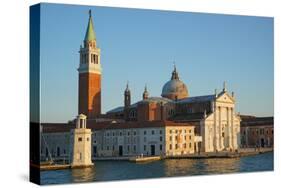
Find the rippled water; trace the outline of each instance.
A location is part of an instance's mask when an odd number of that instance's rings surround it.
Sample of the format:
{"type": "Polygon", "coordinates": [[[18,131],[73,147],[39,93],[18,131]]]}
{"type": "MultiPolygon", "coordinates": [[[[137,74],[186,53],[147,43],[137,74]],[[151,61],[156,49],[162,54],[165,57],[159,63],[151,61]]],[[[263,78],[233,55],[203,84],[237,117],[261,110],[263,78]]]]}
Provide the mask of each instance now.
{"type": "Polygon", "coordinates": [[[212,174],[232,173],[243,172],[268,171],[273,170],[273,153],[260,154],[260,155],[244,157],[240,158],[218,159],[168,159],[154,162],[137,164],[126,161],[96,161],[94,168],[78,169],[73,169],[50,171],[45,171],[41,172],[41,184],[57,184],[64,183],[87,182],[99,181],[120,180],[167,177],[212,174]]]}

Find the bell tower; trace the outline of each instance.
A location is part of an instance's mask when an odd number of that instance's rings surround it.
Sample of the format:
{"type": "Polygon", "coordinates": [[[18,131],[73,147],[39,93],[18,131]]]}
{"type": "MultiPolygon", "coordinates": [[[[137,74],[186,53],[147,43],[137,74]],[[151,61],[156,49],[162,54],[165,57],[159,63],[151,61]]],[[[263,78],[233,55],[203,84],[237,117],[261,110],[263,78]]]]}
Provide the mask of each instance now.
{"type": "Polygon", "coordinates": [[[97,46],[96,37],[94,30],[94,27],[92,19],[91,10],[89,10],[89,17],[87,29],[83,45],[80,46],[80,62],[78,70],[79,74],[79,84],[78,91],[79,89],[78,110],[78,114],[85,114],[89,119],[98,117],[101,113],[101,77],[102,71],[100,61],[100,50],[97,46]]]}
{"type": "Polygon", "coordinates": [[[124,92],[124,107],[127,108],[131,105],[131,92],[130,91],[128,81],[126,87],[126,88],[124,92]]]}
{"type": "Polygon", "coordinates": [[[147,90],[147,85],[145,85],[145,88],[143,94],[143,100],[148,99],[149,95],[148,91],[147,90]]]}
{"type": "Polygon", "coordinates": [[[124,92],[124,116],[125,120],[128,120],[129,118],[129,108],[131,104],[131,93],[130,91],[128,81],[126,87],[126,88],[124,92]]]}

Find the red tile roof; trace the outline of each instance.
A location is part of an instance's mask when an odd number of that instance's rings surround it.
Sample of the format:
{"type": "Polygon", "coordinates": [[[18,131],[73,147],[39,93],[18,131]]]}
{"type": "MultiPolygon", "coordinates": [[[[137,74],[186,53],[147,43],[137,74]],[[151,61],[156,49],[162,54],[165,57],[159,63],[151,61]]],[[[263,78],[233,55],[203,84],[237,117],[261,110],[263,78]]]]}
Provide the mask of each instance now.
{"type": "Polygon", "coordinates": [[[274,118],[272,117],[252,117],[254,118],[249,118],[243,119],[242,117],[241,125],[242,127],[249,126],[273,126],[274,122],[274,118]]]}
{"type": "MultiPolygon", "coordinates": [[[[195,126],[194,124],[190,123],[181,123],[170,121],[153,121],[133,122],[133,121],[121,123],[98,122],[91,121],[87,121],[87,128],[91,128],[93,130],[112,129],[119,129],[138,128],[146,128],[144,127],[151,128],[157,127],[174,126],[195,126]]],[[[43,132],[46,133],[65,132],[69,132],[70,130],[75,128],[75,124],[71,123],[67,124],[68,123],[62,124],[64,123],[42,123],[43,128],[43,132]]]]}

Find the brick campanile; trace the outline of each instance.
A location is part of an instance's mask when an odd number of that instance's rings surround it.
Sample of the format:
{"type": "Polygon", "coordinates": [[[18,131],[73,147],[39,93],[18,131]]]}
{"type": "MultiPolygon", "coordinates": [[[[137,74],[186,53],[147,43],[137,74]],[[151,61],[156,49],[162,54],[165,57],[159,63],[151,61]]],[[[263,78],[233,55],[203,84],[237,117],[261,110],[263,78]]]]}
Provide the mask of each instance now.
{"type": "Polygon", "coordinates": [[[80,46],[80,62],[78,70],[79,74],[79,88],[78,86],[79,93],[78,98],[79,96],[78,103],[78,114],[85,114],[89,118],[95,118],[101,114],[101,75],[102,71],[100,61],[100,50],[97,46],[93,23],[91,13],[89,10],[89,19],[86,33],[83,46],[80,46]]]}

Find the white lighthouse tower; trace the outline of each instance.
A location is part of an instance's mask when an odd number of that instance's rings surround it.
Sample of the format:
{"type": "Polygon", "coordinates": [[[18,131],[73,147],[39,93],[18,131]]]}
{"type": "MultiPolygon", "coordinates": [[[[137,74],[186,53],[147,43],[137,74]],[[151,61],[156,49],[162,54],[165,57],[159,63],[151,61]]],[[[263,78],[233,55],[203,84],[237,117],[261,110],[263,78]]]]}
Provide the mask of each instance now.
{"type": "Polygon", "coordinates": [[[71,168],[78,168],[92,166],[93,164],[91,158],[91,136],[92,132],[91,129],[87,129],[86,126],[86,121],[87,117],[85,115],[81,114],[77,116],[76,123],[76,128],[72,130],[71,135],[71,148],[70,148],[72,151],[71,168]]]}

